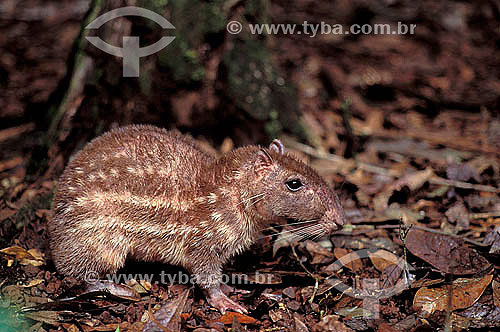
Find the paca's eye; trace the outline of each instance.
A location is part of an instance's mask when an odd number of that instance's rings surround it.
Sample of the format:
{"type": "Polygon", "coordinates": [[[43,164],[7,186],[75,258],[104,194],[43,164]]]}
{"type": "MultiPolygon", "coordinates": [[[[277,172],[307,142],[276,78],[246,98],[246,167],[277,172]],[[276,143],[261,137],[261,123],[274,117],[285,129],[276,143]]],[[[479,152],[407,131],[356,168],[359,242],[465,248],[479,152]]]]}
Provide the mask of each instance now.
{"type": "Polygon", "coordinates": [[[285,183],[287,187],[289,190],[294,192],[297,191],[303,187],[303,186],[302,182],[298,179],[293,179],[286,182],[285,183]]]}

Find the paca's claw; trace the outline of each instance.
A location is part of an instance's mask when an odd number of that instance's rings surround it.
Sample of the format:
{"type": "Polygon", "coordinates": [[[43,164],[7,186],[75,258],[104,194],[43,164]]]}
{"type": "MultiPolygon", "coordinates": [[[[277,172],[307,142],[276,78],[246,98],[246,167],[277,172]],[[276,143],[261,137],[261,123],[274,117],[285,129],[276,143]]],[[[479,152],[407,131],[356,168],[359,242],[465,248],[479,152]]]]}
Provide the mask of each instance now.
{"type": "Polygon", "coordinates": [[[209,291],[209,296],[208,294],[207,299],[210,305],[216,308],[223,314],[228,310],[232,310],[241,313],[248,313],[247,309],[237,303],[233,301],[227,296],[219,289],[215,290],[209,291]]]}

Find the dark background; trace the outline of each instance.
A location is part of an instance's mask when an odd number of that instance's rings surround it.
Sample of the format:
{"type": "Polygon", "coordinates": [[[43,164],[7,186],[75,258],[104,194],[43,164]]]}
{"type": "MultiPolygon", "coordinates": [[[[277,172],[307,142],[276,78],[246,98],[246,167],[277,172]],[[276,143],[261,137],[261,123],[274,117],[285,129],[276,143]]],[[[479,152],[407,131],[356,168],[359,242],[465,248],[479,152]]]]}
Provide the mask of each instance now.
{"type": "MultiPolygon", "coordinates": [[[[350,223],[358,227],[327,239],[328,245],[343,249],[379,248],[381,243],[391,243],[392,252],[403,255],[403,245],[397,230],[399,221],[468,239],[490,264],[498,264],[500,241],[499,157],[500,153],[500,2],[491,0],[472,1],[348,0],[330,1],[236,0],[78,1],[4,0],[0,1],[0,249],[16,245],[45,253],[46,264],[40,267],[7,264],[7,256],[0,253],[0,295],[20,307],[58,298],[77,283],[56,273],[46,246],[46,223],[56,182],[70,156],[87,142],[111,128],[134,123],[146,123],[177,130],[197,138],[216,154],[244,144],[266,144],[280,136],[289,149],[313,165],[340,194],[350,223]],[[416,24],[415,35],[350,35],[318,34],[313,38],[302,34],[251,35],[247,24],[296,24],[298,30],[305,20],[310,24],[341,24],[345,29],[354,24],[416,24]],[[120,48],[123,36],[140,36],[141,47],[150,45],[163,36],[176,36],[174,41],[157,54],[140,58],[140,78],[122,78],[122,59],[103,52],[85,41],[85,35],[95,35],[120,48]],[[138,6],[152,10],[168,19],[177,29],[164,31],[155,23],[139,17],[123,17],[110,21],[95,32],[83,29],[90,21],[110,10],[125,6],[138,6]],[[227,32],[226,25],[234,19],[242,23],[243,31],[235,36],[227,32]],[[40,286],[24,288],[15,285],[42,279],[40,286]]],[[[324,277],[327,273],[330,256],[322,257],[312,244],[298,244],[296,253],[276,245],[268,237],[227,267],[232,272],[271,271],[284,282],[255,288],[244,304],[251,307],[251,316],[263,322],[262,327],[284,327],[302,332],[297,319],[314,331],[341,329],[339,323],[356,330],[376,329],[379,324],[395,325],[410,320],[407,328],[424,329],[427,323],[417,319],[412,304],[416,289],[383,302],[380,321],[362,321],[341,313],[343,320],[331,324],[322,320],[359,304],[342,302],[338,294],[319,296],[314,303],[306,302],[315,283],[302,266],[324,277]],[[288,312],[276,320],[277,304],[262,296],[263,292],[283,293],[288,312]]],[[[92,317],[102,324],[139,323],[148,303],[142,301],[115,312],[99,305],[92,317]]],[[[487,288],[480,301],[483,307],[470,310],[468,317],[483,317],[481,322],[472,319],[475,329],[500,327],[500,309],[492,303],[496,285],[487,288]]],[[[196,292],[190,300],[193,305],[181,326],[212,326],[217,316],[196,292]]],[[[433,268],[413,250],[408,259],[417,270],[417,277],[442,285],[444,276],[451,280],[455,274],[433,268]]],[[[360,276],[377,276],[377,271],[365,262],[361,271],[344,270],[342,276],[351,281],[360,276]]],[[[433,330],[443,327],[451,316],[440,315],[429,320],[433,330]]],[[[69,326],[34,319],[41,328],[71,330],[69,326]]],[[[165,298],[162,286],[151,291],[157,304],[165,298]]],[[[72,319],[82,324],[81,310],[74,310],[72,319]]],[[[498,265],[491,272],[498,281],[498,265]]]]}

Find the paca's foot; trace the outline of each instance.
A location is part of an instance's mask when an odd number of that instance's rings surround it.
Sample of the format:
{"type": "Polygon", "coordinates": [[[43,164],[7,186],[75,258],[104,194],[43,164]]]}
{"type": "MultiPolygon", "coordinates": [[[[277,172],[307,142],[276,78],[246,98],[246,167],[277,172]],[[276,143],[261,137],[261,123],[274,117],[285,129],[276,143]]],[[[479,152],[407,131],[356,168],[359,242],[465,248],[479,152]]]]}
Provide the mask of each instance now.
{"type": "Polygon", "coordinates": [[[220,288],[212,288],[207,291],[207,299],[210,305],[216,308],[223,314],[228,310],[232,310],[241,313],[249,313],[244,307],[233,301],[226,295],[222,292],[220,288]]]}

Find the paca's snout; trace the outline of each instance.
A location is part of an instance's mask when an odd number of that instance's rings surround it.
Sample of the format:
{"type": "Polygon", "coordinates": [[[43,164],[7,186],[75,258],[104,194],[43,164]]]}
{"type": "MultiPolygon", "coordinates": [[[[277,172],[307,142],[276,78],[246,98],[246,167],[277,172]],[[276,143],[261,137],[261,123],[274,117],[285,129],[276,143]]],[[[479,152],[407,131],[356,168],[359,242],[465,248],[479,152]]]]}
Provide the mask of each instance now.
{"type": "Polygon", "coordinates": [[[337,195],[332,189],[328,188],[323,190],[322,202],[326,209],[326,211],[323,215],[320,221],[323,226],[325,230],[328,234],[342,229],[345,223],[345,216],[343,208],[337,195]]]}
{"type": "Polygon", "coordinates": [[[345,223],[345,218],[344,213],[342,208],[340,206],[340,209],[337,208],[331,209],[325,212],[325,213],[321,219],[321,223],[328,234],[338,231],[342,229],[345,223]]]}

